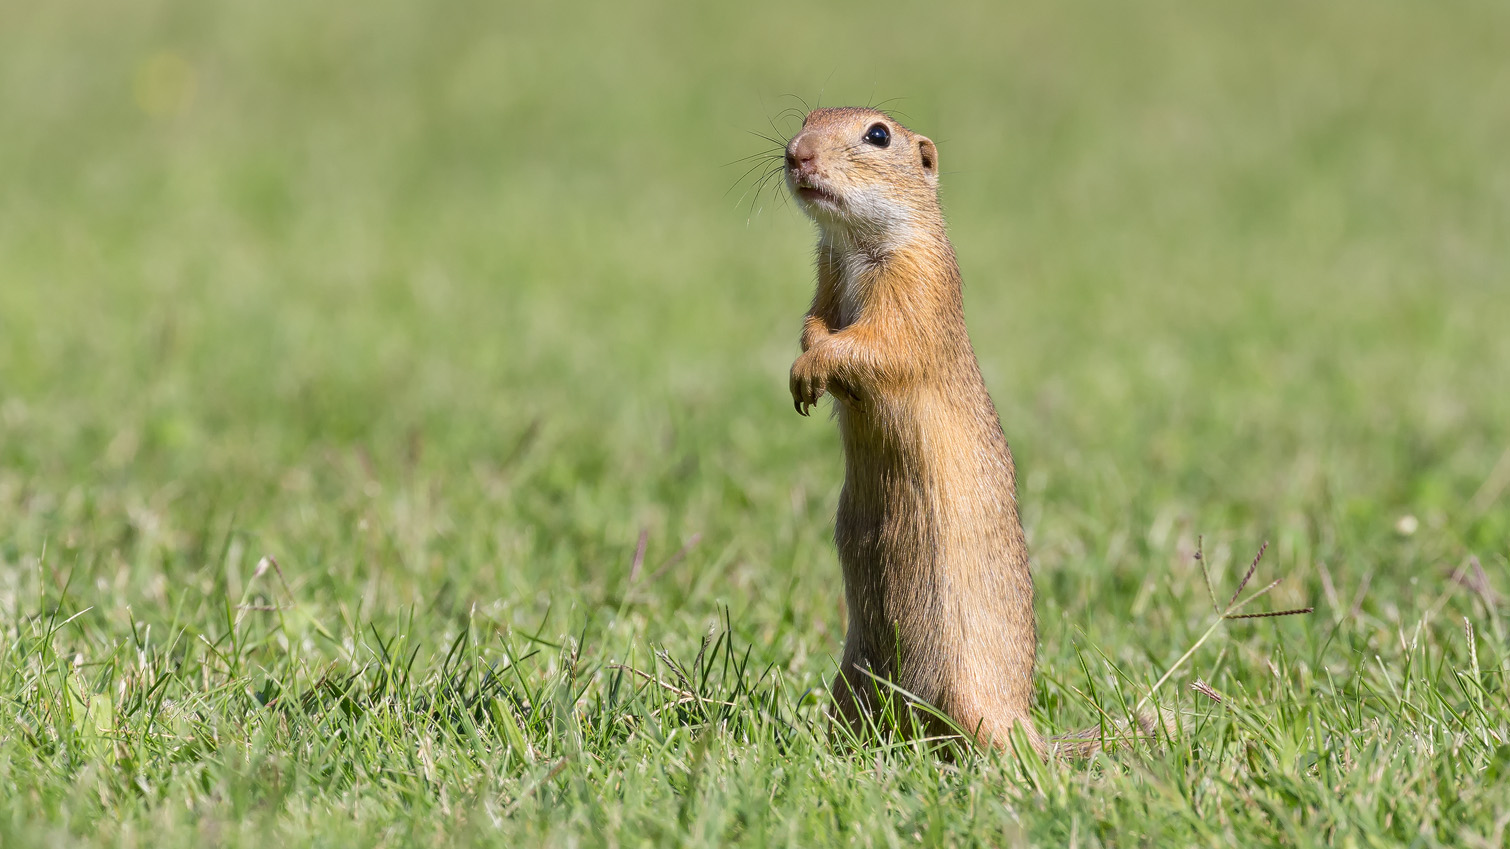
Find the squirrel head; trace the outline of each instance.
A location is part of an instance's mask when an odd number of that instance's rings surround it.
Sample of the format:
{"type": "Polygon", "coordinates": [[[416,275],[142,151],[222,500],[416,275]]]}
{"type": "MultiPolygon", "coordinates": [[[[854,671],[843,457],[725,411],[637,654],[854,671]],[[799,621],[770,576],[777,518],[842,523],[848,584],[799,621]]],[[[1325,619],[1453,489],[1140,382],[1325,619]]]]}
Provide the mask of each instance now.
{"type": "Polygon", "coordinates": [[[938,152],[932,140],[913,132],[882,111],[860,108],[830,108],[811,111],[785,148],[785,174],[789,188],[804,212],[816,221],[828,237],[891,241],[913,232],[927,229],[940,220],[938,201],[938,152]]]}

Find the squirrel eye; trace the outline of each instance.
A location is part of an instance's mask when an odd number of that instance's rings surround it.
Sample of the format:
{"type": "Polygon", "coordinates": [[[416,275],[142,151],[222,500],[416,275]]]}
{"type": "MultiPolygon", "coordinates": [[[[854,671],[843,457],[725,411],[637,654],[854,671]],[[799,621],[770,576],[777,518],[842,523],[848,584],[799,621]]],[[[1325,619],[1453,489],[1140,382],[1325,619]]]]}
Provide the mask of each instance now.
{"type": "Polygon", "coordinates": [[[864,137],[864,141],[875,146],[883,148],[888,147],[890,140],[890,134],[885,125],[878,123],[870,127],[864,137]]]}

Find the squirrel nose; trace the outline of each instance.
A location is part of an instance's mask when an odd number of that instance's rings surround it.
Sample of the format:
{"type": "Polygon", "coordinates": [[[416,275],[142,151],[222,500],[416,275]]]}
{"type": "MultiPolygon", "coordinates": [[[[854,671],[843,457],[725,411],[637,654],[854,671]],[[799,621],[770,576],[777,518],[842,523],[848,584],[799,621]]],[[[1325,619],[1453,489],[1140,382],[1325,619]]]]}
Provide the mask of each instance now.
{"type": "Polygon", "coordinates": [[[814,139],[803,133],[792,140],[786,148],[785,159],[786,167],[790,170],[806,173],[812,170],[818,147],[814,139]]]}

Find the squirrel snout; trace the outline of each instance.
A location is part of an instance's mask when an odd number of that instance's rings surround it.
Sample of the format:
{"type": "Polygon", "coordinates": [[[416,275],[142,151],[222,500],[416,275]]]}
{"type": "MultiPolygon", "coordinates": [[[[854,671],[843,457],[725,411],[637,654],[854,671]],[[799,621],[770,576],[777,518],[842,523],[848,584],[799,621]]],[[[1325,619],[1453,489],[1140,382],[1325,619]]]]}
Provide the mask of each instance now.
{"type": "Polygon", "coordinates": [[[785,162],[787,169],[795,175],[801,177],[809,176],[815,169],[815,162],[818,146],[815,140],[807,134],[800,134],[787,145],[785,155],[785,162]]]}

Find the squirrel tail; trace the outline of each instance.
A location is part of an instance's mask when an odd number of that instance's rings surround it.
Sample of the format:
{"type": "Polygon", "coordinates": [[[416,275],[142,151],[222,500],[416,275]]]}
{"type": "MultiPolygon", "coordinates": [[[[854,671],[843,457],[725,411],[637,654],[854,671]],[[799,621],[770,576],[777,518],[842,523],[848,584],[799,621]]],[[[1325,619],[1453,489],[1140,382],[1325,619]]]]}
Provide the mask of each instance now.
{"type": "MultiPolygon", "coordinates": [[[[1136,715],[1134,722],[1118,722],[1114,724],[1091,726],[1074,733],[1048,738],[1049,750],[1061,758],[1073,760],[1085,759],[1102,750],[1110,743],[1135,740],[1156,741],[1160,727],[1159,719],[1149,712],[1141,712],[1136,715]]],[[[1164,730],[1169,731],[1167,723],[1164,730]]]]}

